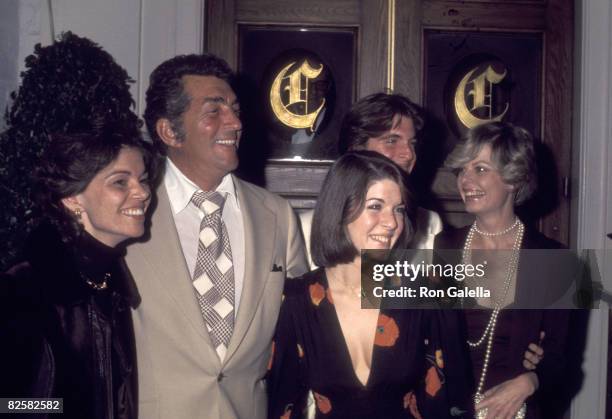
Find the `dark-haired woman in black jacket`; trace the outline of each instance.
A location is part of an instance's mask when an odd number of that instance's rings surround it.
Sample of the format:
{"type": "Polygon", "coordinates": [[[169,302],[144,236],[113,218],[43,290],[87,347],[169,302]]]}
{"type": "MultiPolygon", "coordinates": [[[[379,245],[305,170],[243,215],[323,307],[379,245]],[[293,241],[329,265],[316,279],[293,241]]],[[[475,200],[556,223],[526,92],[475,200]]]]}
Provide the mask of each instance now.
{"type": "Polygon", "coordinates": [[[139,302],[139,296],[123,259],[124,249],[119,245],[126,240],[142,236],[145,230],[145,213],[149,205],[152,158],[148,146],[137,134],[115,130],[102,135],[82,134],[54,137],[47,152],[43,157],[37,175],[41,187],[39,195],[48,218],[30,236],[24,251],[24,262],[14,267],[0,278],[0,365],[0,396],[16,399],[31,397],[63,398],[63,418],[133,419],[137,417],[137,403],[136,360],[131,311],[139,302]]]}

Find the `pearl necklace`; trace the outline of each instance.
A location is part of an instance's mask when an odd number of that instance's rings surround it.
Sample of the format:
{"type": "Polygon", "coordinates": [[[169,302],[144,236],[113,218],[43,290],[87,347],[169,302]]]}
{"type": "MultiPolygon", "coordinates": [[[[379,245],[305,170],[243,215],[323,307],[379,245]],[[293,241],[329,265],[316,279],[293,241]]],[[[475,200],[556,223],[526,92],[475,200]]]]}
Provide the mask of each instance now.
{"type": "Polygon", "coordinates": [[[492,233],[483,231],[478,228],[476,220],[472,226],[473,230],[483,236],[490,237],[495,237],[504,235],[508,233],[518,226],[520,222],[518,218],[519,217],[515,217],[515,222],[510,226],[503,230],[499,232],[492,233]]]}
{"type": "MultiPolygon", "coordinates": [[[[492,350],[493,341],[496,325],[501,308],[506,298],[515,273],[518,267],[519,253],[524,233],[524,226],[521,221],[517,218],[514,224],[503,232],[492,234],[488,233],[484,235],[500,235],[505,234],[517,226],[519,227],[517,233],[512,249],[512,254],[509,261],[501,299],[495,301],[495,305],[483,334],[476,342],[466,341],[470,348],[476,348],[483,344],[486,339],[486,346],[483,366],[474,400],[476,404],[484,399],[483,391],[486,375],[490,361],[492,350]]],[[[474,222],[467,235],[463,251],[462,262],[465,265],[471,261],[472,242],[474,237],[475,232],[482,234],[476,227],[476,222],[474,222]]],[[[524,418],[526,413],[526,407],[524,403],[521,408],[514,417],[518,419],[524,418]]],[[[485,418],[487,414],[487,409],[481,409],[476,411],[476,418],[485,418]]]]}
{"type": "MultiPolygon", "coordinates": [[[[519,228],[512,249],[512,254],[508,266],[501,299],[495,301],[494,308],[488,323],[481,338],[475,342],[468,341],[468,345],[474,348],[480,346],[488,336],[490,337],[494,330],[499,312],[504,302],[510,287],[513,278],[518,266],[518,260],[520,247],[524,232],[524,226],[519,220],[519,228]]],[[[475,230],[475,224],[473,224],[466,238],[462,258],[462,264],[468,264],[471,260],[472,243],[474,236],[475,230]]]]}

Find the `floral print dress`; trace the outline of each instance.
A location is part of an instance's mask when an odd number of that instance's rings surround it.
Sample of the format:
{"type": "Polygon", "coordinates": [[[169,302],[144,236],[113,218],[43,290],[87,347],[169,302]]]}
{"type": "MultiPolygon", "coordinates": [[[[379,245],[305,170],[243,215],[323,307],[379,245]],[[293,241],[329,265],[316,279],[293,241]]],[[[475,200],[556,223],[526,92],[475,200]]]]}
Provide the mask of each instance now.
{"type": "Polygon", "coordinates": [[[287,280],[272,351],[268,375],[269,403],[269,417],[277,419],[302,418],[309,389],[313,391],[317,418],[430,418],[461,417],[462,409],[452,402],[464,398],[457,394],[449,394],[447,383],[449,379],[461,387],[466,387],[467,365],[461,357],[462,368],[448,372],[445,363],[446,350],[451,350],[454,363],[463,346],[454,327],[455,313],[430,310],[381,310],[378,319],[372,357],[371,371],[365,386],[356,376],[336,312],[324,269],[319,269],[296,279],[287,280]]]}

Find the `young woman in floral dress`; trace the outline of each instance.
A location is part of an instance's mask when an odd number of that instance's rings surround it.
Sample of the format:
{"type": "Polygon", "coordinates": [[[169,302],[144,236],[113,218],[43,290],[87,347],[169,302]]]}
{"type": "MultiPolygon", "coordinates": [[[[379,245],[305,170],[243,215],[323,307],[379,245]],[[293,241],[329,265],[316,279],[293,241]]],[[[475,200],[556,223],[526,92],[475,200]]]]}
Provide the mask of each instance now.
{"type": "Polygon", "coordinates": [[[315,398],[317,418],[366,418],[455,417],[466,409],[469,398],[462,392],[467,377],[464,346],[454,326],[456,313],[433,310],[404,310],[362,309],[360,249],[389,249],[403,246],[413,233],[406,209],[411,203],[400,169],[392,162],[380,154],[364,151],[345,154],[333,165],[326,178],[315,210],[311,240],[313,259],[320,268],[286,283],[273,350],[268,380],[269,392],[269,418],[302,418],[307,392],[312,389],[315,398]]]}

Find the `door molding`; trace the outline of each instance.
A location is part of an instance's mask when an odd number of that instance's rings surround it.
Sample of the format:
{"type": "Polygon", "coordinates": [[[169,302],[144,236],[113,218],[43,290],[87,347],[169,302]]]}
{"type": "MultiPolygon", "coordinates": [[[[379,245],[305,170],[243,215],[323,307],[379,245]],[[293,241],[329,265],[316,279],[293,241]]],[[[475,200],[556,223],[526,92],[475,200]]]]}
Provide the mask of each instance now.
{"type": "MultiPolygon", "coordinates": [[[[576,15],[577,36],[576,41],[576,102],[574,117],[574,163],[573,177],[577,186],[577,197],[573,203],[575,217],[571,238],[572,245],[580,249],[611,249],[610,241],[605,235],[612,226],[612,185],[612,172],[608,168],[612,155],[612,148],[608,145],[612,134],[612,125],[610,121],[612,84],[612,7],[608,0],[583,0],[577,2],[576,15]]],[[[581,391],[572,402],[571,418],[605,418],[608,339],[608,305],[602,301],[602,308],[591,311],[583,367],[585,378],[581,391]]],[[[610,260],[600,253],[599,264],[602,269],[603,287],[612,290],[612,279],[610,275],[610,260]]]]}

